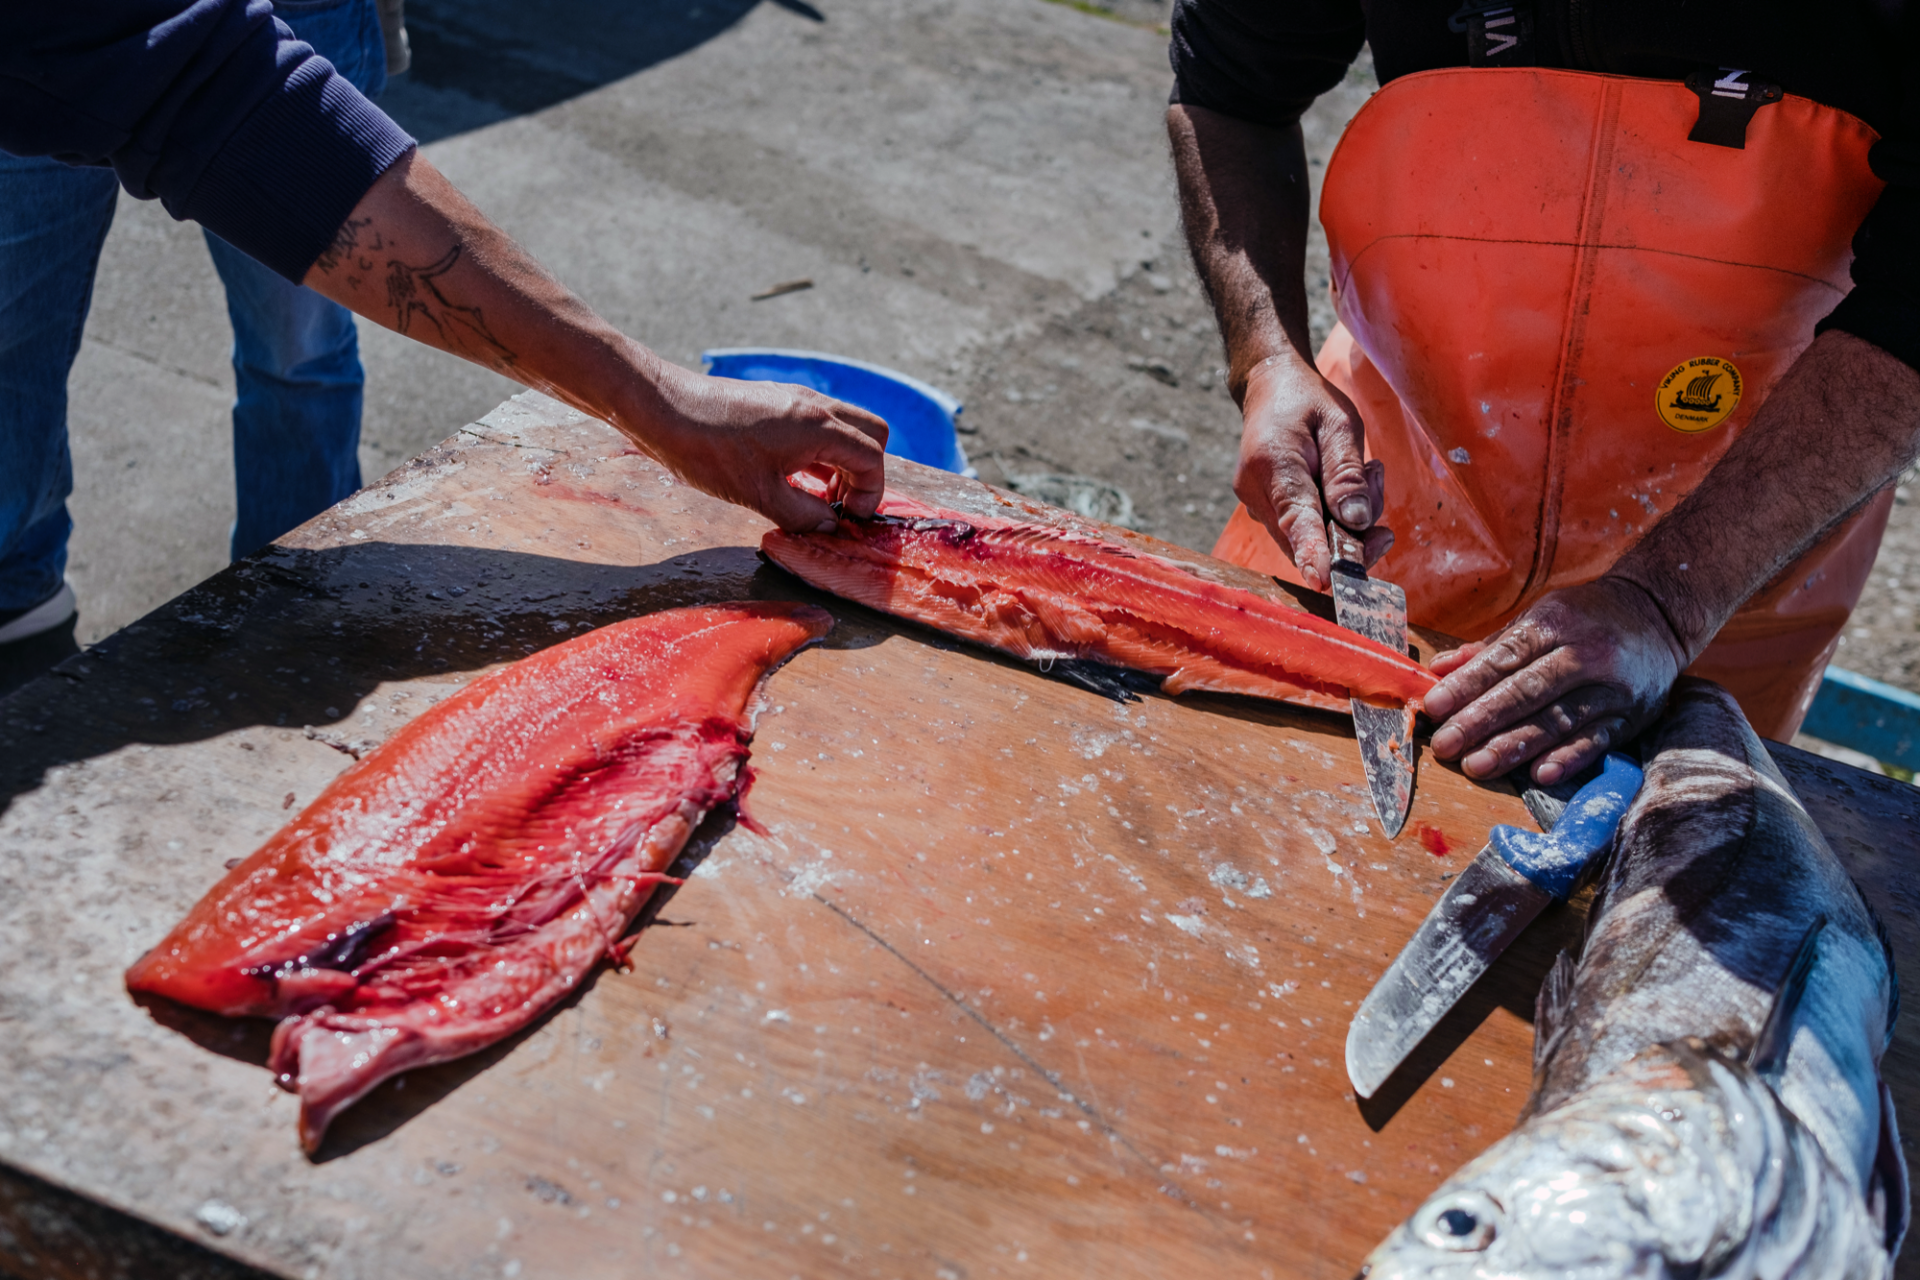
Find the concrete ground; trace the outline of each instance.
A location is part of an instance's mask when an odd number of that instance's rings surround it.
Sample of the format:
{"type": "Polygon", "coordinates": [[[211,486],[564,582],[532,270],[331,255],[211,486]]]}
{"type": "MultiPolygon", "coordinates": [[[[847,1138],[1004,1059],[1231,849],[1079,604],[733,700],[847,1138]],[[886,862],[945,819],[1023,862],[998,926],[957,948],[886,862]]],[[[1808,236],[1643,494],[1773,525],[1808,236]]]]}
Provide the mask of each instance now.
{"type": "MultiPolygon", "coordinates": [[[[411,0],[416,65],[384,103],[475,200],[611,320],[672,359],[696,368],[703,347],[760,344],[824,349],[894,366],[945,388],[966,402],[964,442],[985,478],[1081,506],[1192,547],[1208,548],[1229,511],[1238,417],[1223,388],[1218,339],[1179,240],[1161,119],[1168,86],[1164,0],[1110,0],[1106,6],[1025,0],[589,0],[411,0]],[[756,303],[754,292],[800,277],[814,287],[756,303]]],[[[172,223],[158,207],[122,198],[72,389],[77,482],[72,578],[81,598],[83,643],[111,632],[221,566],[232,505],[226,417],[232,389],[223,298],[196,229],[172,223]]],[[[369,479],[437,441],[513,392],[509,382],[362,323],[369,387],[362,460],[369,479]]],[[[1920,517],[1904,501],[1839,662],[1894,684],[1920,688],[1920,517]]],[[[1374,82],[1365,64],[1316,108],[1307,129],[1317,168],[1374,82]]],[[[1317,330],[1327,326],[1324,251],[1316,250],[1317,330]]]]}

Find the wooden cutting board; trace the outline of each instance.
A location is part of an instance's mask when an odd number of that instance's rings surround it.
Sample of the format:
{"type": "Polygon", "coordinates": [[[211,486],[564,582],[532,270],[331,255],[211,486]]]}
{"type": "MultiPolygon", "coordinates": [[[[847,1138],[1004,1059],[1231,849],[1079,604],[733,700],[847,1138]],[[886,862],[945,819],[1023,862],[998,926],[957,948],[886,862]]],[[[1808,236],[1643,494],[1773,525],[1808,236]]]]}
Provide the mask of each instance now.
{"type": "MultiPolygon", "coordinates": [[[[263,1069],[268,1027],[130,1001],[119,975],[214,882],[360,753],[477,674],[587,627],[667,606],[745,597],[814,597],[754,554],[764,523],[674,482],[604,426],[528,395],[0,706],[0,1268],[22,1276],[597,1277],[1351,1276],[1359,1260],[1442,1176],[1507,1130],[1527,1089],[1533,992],[1579,914],[1550,911],[1372,1104],[1356,1103],[1343,1072],[1350,1013],[1493,823],[1528,821],[1513,795],[1474,785],[1423,755],[1410,819],[1397,842],[1379,837],[1346,717],[1218,697],[1117,702],[835,600],[836,632],[773,676],[754,744],[750,811],[767,835],[717,816],[689,848],[686,885],[657,899],[629,972],[604,971],[529,1032],[482,1054],[389,1083],[338,1121],[317,1160],[297,1151],[293,1104],[263,1069]]],[[[1781,750],[1790,774],[1889,918],[1909,973],[1920,973],[1914,789],[1781,750]]],[[[973,483],[896,463],[895,484],[929,500],[979,511],[1021,502],[973,483]]],[[[1889,1063],[1897,1097],[1914,1097],[1913,1013],[1889,1063]]]]}

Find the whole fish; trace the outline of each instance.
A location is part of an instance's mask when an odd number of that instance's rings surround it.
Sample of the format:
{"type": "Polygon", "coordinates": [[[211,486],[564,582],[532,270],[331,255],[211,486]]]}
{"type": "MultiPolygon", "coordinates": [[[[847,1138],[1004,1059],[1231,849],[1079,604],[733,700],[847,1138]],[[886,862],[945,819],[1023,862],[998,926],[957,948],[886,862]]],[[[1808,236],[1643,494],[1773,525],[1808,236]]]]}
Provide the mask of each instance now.
{"type": "Polygon", "coordinates": [[[1909,1193],[1890,1098],[1879,1072],[1898,1002],[1884,932],[1725,690],[1691,679],[1677,687],[1668,714],[1650,735],[1644,785],[1617,838],[1577,968],[1563,952],[1538,998],[1534,1087],[1517,1129],[1454,1175],[1371,1255],[1360,1274],[1373,1280],[1419,1277],[1524,1277],[1851,1280],[1888,1276],[1904,1233],[1909,1193]]]}
{"type": "Polygon", "coordinates": [[[1166,693],[1200,690],[1253,695],[1348,712],[1353,697],[1385,705],[1417,707],[1436,679],[1413,659],[1313,615],[1240,589],[1209,582],[1174,562],[1084,535],[1031,523],[960,515],[889,494],[875,519],[843,519],[834,533],[767,533],[760,549],[770,560],[820,589],[1031,661],[1090,660],[1164,677],[1166,693]]]}
{"type": "Polygon", "coordinates": [[[523,1028],[573,989],[601,959],[624,956],[623,934],[705,813],[739,793],[750,735],[751,701],[765,674],[832,625],[825,611],[805,605],[744,603],[667,611],[597,629],[480,679],[420,716],[334,781],[311,805],[212,888],[172,932],[128,970],[127,987],[225,1015],[277,1017],[270,1062],[282,1085],[300,1095],[300,1142],[313,1152],[334,1115],[394,1073],[472,1053],[523,1028]]]}

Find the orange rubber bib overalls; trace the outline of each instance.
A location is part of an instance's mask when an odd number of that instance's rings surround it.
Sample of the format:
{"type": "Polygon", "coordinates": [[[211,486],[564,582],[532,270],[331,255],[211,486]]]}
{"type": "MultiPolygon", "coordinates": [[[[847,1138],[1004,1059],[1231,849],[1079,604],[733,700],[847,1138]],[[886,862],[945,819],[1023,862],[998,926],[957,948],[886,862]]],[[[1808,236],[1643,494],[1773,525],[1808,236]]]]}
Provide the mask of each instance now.
{"type": "MultiPolygon", "coordinates": [[[[1386,522],[1398,540],[1374,572],[1406,589],[1411,621],[1470,639],[1490,635],[1544,592],[1596,578],[1707,475],[1849,287],[1850,240],[1882,189],[1866,162],[1875,131],[1847,113],[1775,91],[1746,124],[1743,147],[1688,140],[1711,100],[1685,84],[1544,69],[1479,67],[1429,71],[1391,80],[1353,119],[1328,166],[1321,203],[1339,320],[1317,363],[1360,409],[1370,455],[1387,465],[1386,522]]],[[[1886,490],[1750,600],[1689,670],[1727,685],[1761,734],[1785,740],[1798,728],[1872,565],[1892,501],[1886,490]]],[[[1215,556],[1299,582],[1269,534],[1240,507],[1225,526],[1215,556]]]]}

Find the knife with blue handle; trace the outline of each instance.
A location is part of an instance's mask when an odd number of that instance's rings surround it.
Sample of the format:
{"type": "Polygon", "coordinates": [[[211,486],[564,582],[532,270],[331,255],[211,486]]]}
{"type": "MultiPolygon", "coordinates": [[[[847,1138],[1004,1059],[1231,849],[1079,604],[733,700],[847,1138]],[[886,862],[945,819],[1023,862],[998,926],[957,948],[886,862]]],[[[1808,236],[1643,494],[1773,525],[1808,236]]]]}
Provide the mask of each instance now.
{"type": "Polygon", "coordinates": [[[1608,755],[1600,775],[1578,790],[1548,834],[1503,825],[1492,828],[1487,845],[1452,883],[1363,1002],[1350,1027],[1346,1051],[1348,1075],[1359,1097],[1370,1097],[1534,918],[1552,901],[1569,897],[1589,863],[1607,849],[1642,780],[1639,766],[1623,755],[1608,755]]]}

